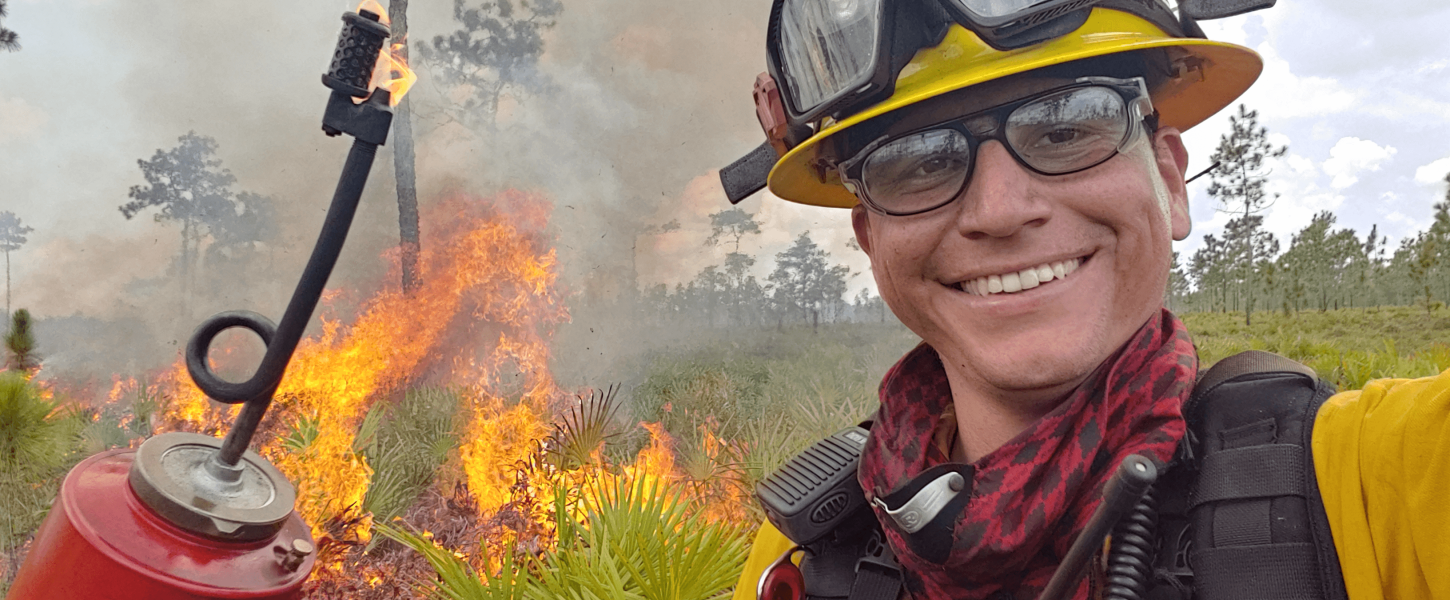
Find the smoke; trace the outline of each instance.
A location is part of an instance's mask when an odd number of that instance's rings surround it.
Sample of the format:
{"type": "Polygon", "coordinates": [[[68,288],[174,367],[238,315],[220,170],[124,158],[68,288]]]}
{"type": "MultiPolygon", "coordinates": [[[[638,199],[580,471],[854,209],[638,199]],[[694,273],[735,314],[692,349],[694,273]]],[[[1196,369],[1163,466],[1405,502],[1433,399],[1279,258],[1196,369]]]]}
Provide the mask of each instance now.
{"type": "MultiPolygon", "coordinates": [[[[279,319],[318,231],[347,150],[348,138],[327,138],[318,130],[327,92],[320,82],[349,2],[299,3],[281,0],[228,4],[101,0],[57,0],[16,5],[12,21],[26,17],[27,48],[5,59],[15,65],[1,94],[0,151],[27,155],[0,165],[0,176],[22,202],[12,209],[37,230],[30,244],[14,254],[16,302],[44,318],[74,316],[148,325],[148,335],[113,340],[118,353],[135,340],[162,345],[161,352],[131,352],[166,362],[197,321],[218,310],[247,308],[279,319]],[[144,183],[135,161],[176,145],[178,137],[191,131],[217,139],[218,156],[237,178],[235,189],[273,197],[279,225],[257,261],[202,275],[181,313],[174,280],[180,243],[177,224],[152,222],[150,211],[126,221],[117,210],[131,186],[144,183]],[[38,113],[17,122],[12,106],[38,113]]],[[[638,343],[616,309],[640,285],[681,282],[723,257],[724,249],[704,247],[710,213],[729,207],[718,187],[717,169],[761,143],[750,93],[755,75],[763,70],[767,0],[725,3],[646,0],[626,3],[568,0],[546,38],[537,74],[551,86],[542,94],[506,91],[493,128],[469,129],[449,120],[445,109],[459,91],[422,66],[412,95],[420,204],[427,206],[457,189],[484,195],[511,188],[541,191],[556,204],[551,225],[577,328],[614,341],[584,344],[591,352],[620,353],[638,343]],[[673,220],[681,230],[658,236],[650,228],[673,220]]],[[[387,272],[398,234],[391,145],[381,150],[331,287],[376,287],[387,272]]],[[[824,248],[864,272],[865,259],[845,248],[850,235],[846,212],[788,205],[764,194],[744,204],[763,224],[764,233],[744,242],[763,278],[774,255],[807,228],[824,248]]],[[[458,28],[450,2],[413,3],[409,10],[412,51],[458,28]]]]}

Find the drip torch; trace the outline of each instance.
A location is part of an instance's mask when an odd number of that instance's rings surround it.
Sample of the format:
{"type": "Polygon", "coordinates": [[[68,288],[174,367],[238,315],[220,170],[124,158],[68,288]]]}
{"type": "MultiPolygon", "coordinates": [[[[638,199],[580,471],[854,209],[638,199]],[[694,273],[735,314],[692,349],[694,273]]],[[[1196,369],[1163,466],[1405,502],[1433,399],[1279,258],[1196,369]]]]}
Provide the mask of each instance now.
{"type": "Polygon", "coordinates": [[[323,116],[323,130],[328,136],[352,135],[353,142],[318,240],[279,325],[249,310],[224,312],[207,319],[194,332],[184,351],[188,370],[197,387],[215,401],[244,405],[224,440],[181,431],[150,437],[137,450],[116,449],[85,459],[68,474],[6,598],[10,600],[93,600],[289,599],[298,597],[315,561],[315,546],[308,527],[294,510],[295,489],[273,465],[248,448],[291,359],[343,247],[378,146],[384,144],[392,119],[388,89],[370,89],[373,70],[390,32],[374,12],[344,13],[344,26],[323,84],[332,90],[323,116]],[[266,353],[255,373],[245,382],[228,382],[213,374],[206,357],[216,335],[236,326],[253,331],[266,343],[266,353]]]}

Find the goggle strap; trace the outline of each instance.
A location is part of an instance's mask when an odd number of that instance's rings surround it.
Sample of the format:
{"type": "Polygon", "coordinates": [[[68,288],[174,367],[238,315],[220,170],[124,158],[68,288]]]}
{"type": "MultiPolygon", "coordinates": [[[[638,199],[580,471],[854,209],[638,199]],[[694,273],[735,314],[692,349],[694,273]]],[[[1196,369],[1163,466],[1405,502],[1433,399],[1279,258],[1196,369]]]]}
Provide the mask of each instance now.
{"type": "Polygon", "coordinates": [[[937,0],[920,0],[915,2],[897,2],[893,3],[898,13],[895,20],[891,51],[891,71],[893,81],[921,49],[938,46],[945,38],[954,20],[937,0]]]}
{"type": "Polygon", "coordinates": [[[765,187],[771,170],[779,159],[777,152],[770,142],[766,142],[748,154],[719,170],[719,176],[728,199],[732,205],[739,203],[749,196],[765,187]]]}

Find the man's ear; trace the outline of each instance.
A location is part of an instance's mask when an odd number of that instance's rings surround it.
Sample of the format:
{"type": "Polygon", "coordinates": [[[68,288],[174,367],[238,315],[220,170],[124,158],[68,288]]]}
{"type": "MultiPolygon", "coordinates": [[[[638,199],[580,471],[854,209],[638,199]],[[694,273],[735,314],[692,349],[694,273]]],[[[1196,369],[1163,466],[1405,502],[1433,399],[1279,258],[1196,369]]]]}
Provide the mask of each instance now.
{"type": "Polygon", "coordinates": [[[871,257],[872,251],[872,243],[870,235],[869,213],[863,205],[858,204],[852,208],[852,224],[858,244],[867,255],[871,257]]]}
{"type": "Polygon", "coordinates": [[[1169,216],[1172,238],[1180,241],[1187,238],[1191,230],[1191,224],[1185,180],[1188,162],[1188,155],[1179,130],[1172,127],[1162,127],[1156,131],[1153,138],[1156,163],[1169,195],[1169,216]]]}

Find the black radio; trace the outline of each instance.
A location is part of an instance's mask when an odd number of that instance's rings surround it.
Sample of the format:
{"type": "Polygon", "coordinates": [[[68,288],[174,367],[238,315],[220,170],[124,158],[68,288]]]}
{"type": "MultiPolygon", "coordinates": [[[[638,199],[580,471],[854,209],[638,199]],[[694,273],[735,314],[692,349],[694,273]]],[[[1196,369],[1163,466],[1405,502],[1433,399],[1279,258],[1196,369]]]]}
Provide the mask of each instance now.
{"type": "Polygon", "coordinates": [[[853,426],[819,441],[791,459],[757,485],[756,494],[770,522],[788,538],[800,545],[809,545],[819,540],[865,506],[865,499],[857,479],[857,468],[862,450],[869,436],[866,429],[853,426]]]}

